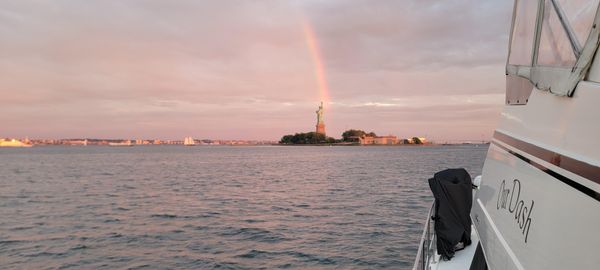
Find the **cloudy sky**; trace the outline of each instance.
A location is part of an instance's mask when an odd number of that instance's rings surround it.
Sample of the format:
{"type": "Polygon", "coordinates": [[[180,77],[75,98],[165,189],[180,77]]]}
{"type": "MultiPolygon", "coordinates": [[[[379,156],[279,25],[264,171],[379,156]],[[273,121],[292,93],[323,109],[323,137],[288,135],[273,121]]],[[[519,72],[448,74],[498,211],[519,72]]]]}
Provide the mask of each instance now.
{"type": "Polygon", "coordinates": [[[488,138],[492,132],[504,100],[504,65],[512,5],[512,1],[335,0],[275,1],[103,1],[40,1],[4,0],[0,6],[0,137],[61,138],[85,137],[104,138],[145,138],[180,139],[184,137],[234,139],[278,139],[284,134],[314,130],[318,102],[327,96],[325,118],[328,134],[338,138],[345,129],[356,128],[404,137],[425,136],[438,140],[462,140],[488,138]],[[312,29],[319,49],[329,90],[327,95],[322,94],[315,74],[316,64],[307,42],[304,26],[312,29]]]}

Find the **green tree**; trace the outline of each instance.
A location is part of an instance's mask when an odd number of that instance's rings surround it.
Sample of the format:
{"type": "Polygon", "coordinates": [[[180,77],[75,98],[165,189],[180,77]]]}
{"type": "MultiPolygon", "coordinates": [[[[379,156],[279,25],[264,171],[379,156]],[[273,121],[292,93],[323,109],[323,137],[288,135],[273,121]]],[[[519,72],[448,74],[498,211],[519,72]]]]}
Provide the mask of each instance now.
{"type": "Polygon", "coordinates": [[[416,137],[413,137],[412,140],[414,144],[423,144],[423,143],[420,138],[416,137]]]}
{"type": "Polygon", "coordinates": [[[335,138],[331,137],[327,137],[326,139],[326,143],[333,144],[331,143],[336,143],[337,141],[335,138]]]}
{"type": "Polygon", "coordinates": [[[342,133],[342,139],[347,142],[352,140],[351,137],[360,137],[366,134],[363,130],[359,130],[351,129],[342,133]]]}
{"type": "Polygon", "coordinates": [[[374,137],[377,135],[373,132],[367,133],[365,131],[361,130],[350,129],[342,133],[342,140],[345,142],[349,142],[353,141],[355,137],[360,137],[365,135],[374,137]]]}
{"type": "Polygon", "coordinates": [[[281,144],[292,144],[292,140],[294,136],[295,135],[287,135],[283,136],[279,142],[281,144]]]}
{"type": "Polygon", "coordinates": [[[279,143],[282,144],[310,144],[331,143],[335,143],[335,138],[327,137],[323,134],[318,133],[314,132],[308,132],[306,133],[296,133],[293,135],[286,135],[282,137],[279,143]]]}

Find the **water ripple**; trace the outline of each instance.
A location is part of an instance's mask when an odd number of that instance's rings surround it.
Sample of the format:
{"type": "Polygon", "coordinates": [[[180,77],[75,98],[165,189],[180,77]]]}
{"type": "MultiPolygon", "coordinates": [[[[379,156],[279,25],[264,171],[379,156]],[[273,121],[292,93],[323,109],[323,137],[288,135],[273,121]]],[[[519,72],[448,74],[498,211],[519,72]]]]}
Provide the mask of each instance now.
{"type": "Polygon", "coordinates": [[[89,146],[85,147],[34,147],[24,152],[18,149],[3,150],[0,160],[0,268],[7,269],[410,269],[431,197],[426,180],[436,171],[450,167],[466,167],[472,175],[479,174],[487,148],[468,146],[438,147],[186,147],[166,146],[115,148],[89,146]]]}

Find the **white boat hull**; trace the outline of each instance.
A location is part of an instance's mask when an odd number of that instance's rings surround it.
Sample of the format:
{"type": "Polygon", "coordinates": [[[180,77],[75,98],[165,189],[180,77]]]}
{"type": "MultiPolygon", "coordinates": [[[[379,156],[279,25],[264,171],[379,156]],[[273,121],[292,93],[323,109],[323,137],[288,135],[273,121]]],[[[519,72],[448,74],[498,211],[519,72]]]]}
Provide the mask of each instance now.
{"type": "Polygon", "coordinates": [[[600,136],[600,127],[592,120],[599,114],[597,102],[600,98],[600,85],[582,81],[572,98],[555,96],[547,92],[534,90],[528,104],[524,106],[506,106],[486,159],[483,171],[482,183],[476,194],[472,212],[472,218],[481,240],[490,269],[598,269],[600,261],[595,244],[600,242],[600,235],[595,230],[600,224],[600,186],[597,179],[600,175],[595,175],[600,164],[600,148],[597,141],[600,136]]]}

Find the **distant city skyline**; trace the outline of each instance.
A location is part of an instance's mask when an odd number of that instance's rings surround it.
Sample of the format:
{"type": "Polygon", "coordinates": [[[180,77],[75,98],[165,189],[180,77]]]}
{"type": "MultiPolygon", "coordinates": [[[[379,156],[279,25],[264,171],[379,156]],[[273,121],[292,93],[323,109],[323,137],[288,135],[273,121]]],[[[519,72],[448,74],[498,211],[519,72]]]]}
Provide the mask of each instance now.
{"type": "Polygon", "coordinates": [[[0,8],[0,103],[0,137],[17,138],[79,138],[180,140],[188,136],[200,139],[245,140],[279,140],[283,134],[315,131],[315,109],[323,99],[328,136],[339,138],[342,132],[351,128],[373,131],[380,135],[394,134],[402,138],[421,136],[439,141],[490,139],[504,101],[504,69],[512,1],[335,1],[218,1],[214,2],[192,1],[54,1],[50,2],[6,1],[0,8]]]}

